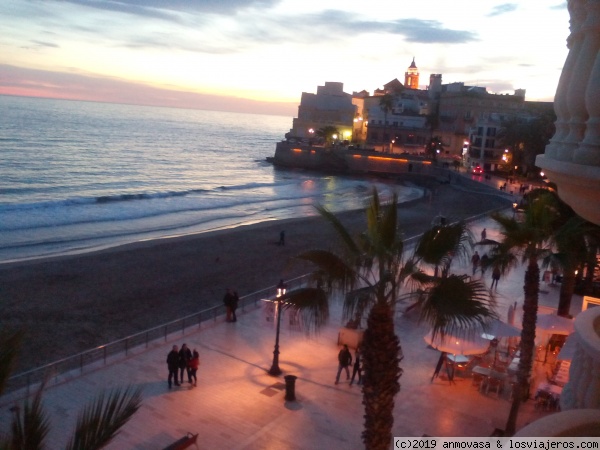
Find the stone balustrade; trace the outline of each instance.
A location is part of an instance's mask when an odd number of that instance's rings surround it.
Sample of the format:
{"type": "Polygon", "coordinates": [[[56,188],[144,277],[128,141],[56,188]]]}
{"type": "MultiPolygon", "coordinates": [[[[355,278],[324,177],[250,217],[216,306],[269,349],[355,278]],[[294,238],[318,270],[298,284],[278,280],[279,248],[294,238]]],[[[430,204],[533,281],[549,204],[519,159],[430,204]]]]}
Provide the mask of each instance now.
{"type": "Polygon", "coordinates": [[[590,408],[600,409],[600,307],[593,307],[577,315],[574,325],[575,329],[575,349],[570,367],[569,380],[565,386],[561,395],[560,405],[562,410],[590,408]]]}
{"type": "Polygon", "coordinates": [[[567,40],[568,53],[556,91],[554,107],[557,116],[555,134],[546,148],[544,154],[537,157],[536,164],[544,170],[548,178],[557,184],[560,197],[567,203],[581,216],[594,223],[600,223],[600,208],[598,208],[598,194],[600,187],[600,0],[568,0],[568,7],[570,18],[570,34],[567,40]]]}

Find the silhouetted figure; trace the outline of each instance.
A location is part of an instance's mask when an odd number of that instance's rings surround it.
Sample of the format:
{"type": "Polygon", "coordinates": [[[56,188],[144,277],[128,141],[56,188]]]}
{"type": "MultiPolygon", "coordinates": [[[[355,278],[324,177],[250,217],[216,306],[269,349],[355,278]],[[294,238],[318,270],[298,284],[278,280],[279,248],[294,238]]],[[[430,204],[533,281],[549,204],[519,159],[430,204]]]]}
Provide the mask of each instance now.
{"type": "Polygon", "coordinates": [[[179,357],[178,349],[177,345],[173,345],[172,350],[168,354],[166,361],[168,368],[168,382],[169,390],[172,386],[172,380],[177,387],[181,384],[178,381],[179,357]]]}
{"type": "Polygon", "coordinates": [[[471,259],[472,267],[472,274],[475,275],[476,271],[480,261],[480,257],[477,251],[475,251],[475,252],[471,259]]]}
{"type": "Polygon", "coordinates": [[[226,322],[232,322],[233,309],[232,309],[234,301],[234,296],[232,290],[228,288],[226,291],[226,293],[223,298],[223,303],[226,308],[226,322]]]}
{"type": "Polygon", "coordinates": [[[350,385],[352,385],[354,381],[356,375],[358,374],[358,378],[357,383],[358,385],[362,384],[362,370],[361,366],[360,353],[359,349],[357,349],[355,355],[353,370],[350,382],[350,385]]]}
{"type": "Polygon", "coordinates": [[[491,287],[493,289],[495,287],[497,291],[498,282],[500,278],[501,274],[500,268],[498,267],[494,267],[492,274],[492,282],[491,287]]]}
{"type": "Polygon", "coordinates": [[[284,246],[285,244],[285,232],[283,229],[280,233],[280,238],[278,244],[279,245],[284,246]]]}
{"type": "Polygon", "coordinates": [[[340,351],[338,355],[338,369],[335,384],[339,384],[339,378],[342,370],[346,370],[347,380],[351,379],[350,378],[350,374],[349,367],[352,363],[352,356],[346,344],[345,343],[343,347],[340,351]]]}

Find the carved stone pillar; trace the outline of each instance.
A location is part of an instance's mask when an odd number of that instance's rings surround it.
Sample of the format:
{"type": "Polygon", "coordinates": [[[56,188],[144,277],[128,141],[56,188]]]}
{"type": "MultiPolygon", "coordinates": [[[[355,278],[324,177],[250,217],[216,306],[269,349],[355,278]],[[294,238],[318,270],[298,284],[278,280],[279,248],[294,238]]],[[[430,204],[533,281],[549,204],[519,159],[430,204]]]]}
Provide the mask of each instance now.
{"type": "Polygon", "coordinates": [[[600,308],[591,308],[579,314],[575,320],[576,346],[569,372],[569,381],[564,388],[561,395],[560,404],[562,410],[589,408],[600,410],[600,308]]]}
{"type": "MultiPolygon", "coordinates": [[[[585,103],[589,117],[586,123],[585,135],[583,141],[575,151],[573,161],[578,164],[600,166],[600,52],[596,52],[595,62],[592,68],[586,92],[585,103]]],[[[594,27],[588,32],[594,34],[599,40],[600,32],[600,19],[598,19],[600,7],[600,2],[596,1],[589,7],[595,11],[592,15],[597,18],[594,27]]]]}
{"type": "Polygon", "coordinates": [[[567,39],[567,45],[569,52],[565,61],[556,91],[554,102],[554,108],[557,118],[555,124],[555,133],[550,142],[545,149],[545,155],[549,158],[555,159],[559,148],[569,134],[569,112],[567,104],[567,94],[569,86],[574,70],[575,65],[583,43],[583,34],[581,31],[581,26],[584,20],[585,16],[584,4],[586,0],[568,0],[568,8],[570,16],[570,35],[567,39]]]}
{"type": "Polygon", "coordinates": [[[600,0],[586,0],[585,5],[586,16],[581,28],[583,35],[583,42],[574,67],[567,93],[567,105],[569,113],[569,133],[564,142],[558,150],[556,159],[563,161],[572,161],[574,153],[584,138],[586,123],[589,117],[585,102],[586,92],[590,75],[600,47],[600,34],[598,30],[600,23],[600,0]]]}

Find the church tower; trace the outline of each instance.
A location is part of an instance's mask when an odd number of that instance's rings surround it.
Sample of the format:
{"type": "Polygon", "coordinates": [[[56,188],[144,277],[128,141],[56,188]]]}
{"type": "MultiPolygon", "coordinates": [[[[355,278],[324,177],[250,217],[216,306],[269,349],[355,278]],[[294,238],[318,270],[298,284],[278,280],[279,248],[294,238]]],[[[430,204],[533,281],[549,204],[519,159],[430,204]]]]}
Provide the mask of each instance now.
{"type": "Polygon", "coordinates": [[[405,72],[405,84],[404,82],[405,87],[412,89],[418,89],[419,85],[419,74],[418,69],[415,63],[414,56],[412,62],[409,67],[407,72],[405,72]]]}

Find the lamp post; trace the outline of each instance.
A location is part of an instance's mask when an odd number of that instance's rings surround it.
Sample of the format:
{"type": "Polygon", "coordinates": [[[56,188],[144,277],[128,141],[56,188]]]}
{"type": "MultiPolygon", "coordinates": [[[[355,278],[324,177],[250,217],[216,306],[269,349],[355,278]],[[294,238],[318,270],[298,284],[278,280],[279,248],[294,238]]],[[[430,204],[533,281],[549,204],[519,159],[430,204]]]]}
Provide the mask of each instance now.
{"type": "Polygon", "coordinates": [[[279,366],[279,344],[280,324],[282,304],[285,301],[281,299],[286,294],[286,284],[281,279],[277,286],[277,293],[276,298],[274,301],[276,309],[276,336],[274,349],[273,354],[273,358],[272,365],[268,372],[269,375],[276,376],[280,375],[282,372],[279,366]]]}

